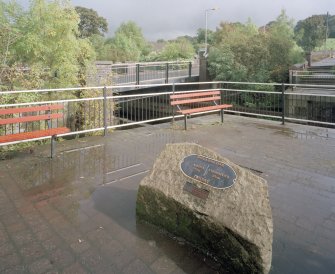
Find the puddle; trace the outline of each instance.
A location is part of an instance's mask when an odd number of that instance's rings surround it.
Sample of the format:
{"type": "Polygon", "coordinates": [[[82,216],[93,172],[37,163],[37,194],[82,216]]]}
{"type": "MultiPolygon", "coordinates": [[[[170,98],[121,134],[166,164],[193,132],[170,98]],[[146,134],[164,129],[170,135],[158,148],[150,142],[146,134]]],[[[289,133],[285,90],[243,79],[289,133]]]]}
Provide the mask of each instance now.
{"type": "Polygon", "coordinates": [[[289,131],[289,129],[284,127],[281,125],[272,125],[257,123],[252,124],[257,128],[260,129],[271,129],[280,131],[288,129],[289,131]]]}
{"type": "MultiPolygon", "coordinates": [[[[285,137],[290,137],[302,140],[320,140],[335,139],[335,138],[334,134],[331,134],[328,129],[322,129],[318,128],[314,131],[310,130],[294,130],[290,128],[280,125],[271,125],[261,124],[255,123],[254,125],[259,129],[270,129],[275,130],[273,134],[278,135],[287,136],[285,137]]],[[[298,125],[295,127],[299,127],[298,125]]]]}
{"type": "MultiPolygon", "coordinates": [[[[127,237],[121,235],[133,235],[135,242],[129,247],[131,252],[137,249],[146,256],[151,256],[159,261],[161,257],[170,262],[172,269],[180,269],[187,273],[193,273],[200,269],[208,273],[214,273],[215,261],[210,260],[180,239],[174,239],[157,228],[147,224],[140,224],[136,222],[136,202],[138,185],[142,178],[149,172],[154,160],[167,143],[182,142],[186,135],[152,133],[141,138],[135,136],[128,138],[121,138],[112,142],[80,148],[70,148],[60,153],[53,159],[45,158],[15,159],[17,172],[13,175],[26,200],[43,211],[44,206],[50,207],[62,214],[72,223],[85,227],[90,225],[94,231],[97,226],[109,234],[110,227],[99,224],[94,218],[101,214],[113,223],[116,223],[124,234],[120,233],[118,241],[123,242],[130,241],[127,237]]],[[[59,225],[66,225],[64,219],[59,225]]],[[[83,234],[80,239],[84,239],[83,234]]]]}
{"type": "MultiPolygon", "coordinates": [[[[314,131],[307,131],[309,130],[303,131],[296,131],[289,128],[282,128],[276,131],[272,134],[285,136],[287,137],[291,137],[296,139],[305,140],[317,140],[321,141],[333,139],[335,138],[331,137],[327,130],[321,131],[319,130],[318,132],[314,131]]],[[[275,129],[275,127],[272,128],[275,129]]]]}
{"type": "MultiPolygon", "coordinates": [[[[18,157],[5,163],[1,170],[7,171],[2,174],[0,188],[6,189],[6,193],[13,195],[12,200],[25,206],[28,201],[35,207],[35,214],[45,211],[45,215],[38,220],[45,223],[49,213],[54,215],[56,221],[47,223],[53,230],[55,234],[59,232],[58,227],[62,225],[70,231],[79,230],[81,241],[86,242],[90,240],[93,246],[94,241],[88,239],[87,234],[97,236],[104,235],[97,249],[92,248],[92,253],[102,247],[107,247],[109,243],[105,236],[116,237],[118,242],[125,243],[127,251],[143,261],[149,266],[157,262],[168,262],[172,272],[177,272],[181,270],[187,273],[215,273],[216,260],[210,260],[187,245],[182,239],[174,238],[158,229],[149,225],[136,222],[136,200],[138,185],[141,179],[148,174],[156,157],[167,143],[173,143],[189,141],[199,138],[204,142],[213,142],[213,138],[206,133],[177,131],[152,133],[147,130],[143,133],[139,132],[132,134],[113,134],[102,141],[97,145],[92,145],[89,140],[81,140],[80,147],[84,143],[88,146],[83,148],[71,147],[58,154],[55,159],[32,157],[18,157]],[[105,218],[106,225],[100,224],[101,216],[105,218]],[[97,228],[103,228],[102,231],[94,233],[97,228]],[[116,230],[118,236],[114,236],[116,230]]],[[[275,135],[283,135],[291,138],[325,140],[334,139],[334,135],[329,137],[325,130],[296,132],[286,127],[257,125],[257,127],[272,129],[275,135]]],[[[283,255],[274,249],[274,273],[285,272],[285,263],[291,260],[286,254],[288,247],[283,255]],[[285,262],[280,261],[282,257],[285,262]]],[[[236,153],[234,147],[222,147],[221,150],[236,153]]],[[[112,259],[112,255],[105,252],[96,254],[112,259]]],[[[297,264],[301,266],[305,262],[304,258],[298,258],[297,264]]],[[[288,246],[290,241],[285,238],[282,242],[288,246]]],[[[261,176],[262,170],[251,170],[261,176]]],[[[69,249],[68,242],[63,240],[64,247],[69,249]]],[[[278,241],[278,235],[274,234],[274,239],[278,241]]],[[[326,261],[330,267],[334,265],[326,261]]],[[[317,259],[322,263],[322,257],[317,259]]],[[[215,143],[216,147],[222,143],[215,143]]]]}

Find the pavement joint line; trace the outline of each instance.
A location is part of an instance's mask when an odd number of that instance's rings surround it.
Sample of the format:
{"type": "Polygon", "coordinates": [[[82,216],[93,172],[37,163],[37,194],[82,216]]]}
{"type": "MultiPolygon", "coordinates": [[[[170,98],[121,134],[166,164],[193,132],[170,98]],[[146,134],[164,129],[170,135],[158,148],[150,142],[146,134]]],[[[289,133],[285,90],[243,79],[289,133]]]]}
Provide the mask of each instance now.
{"type": "Polygon", "coordinates": [[[119,181],[117,180],[113,180],[113,181],[106,183],[102,184],[104,185],[102,186],[107,185],[113,184],[119,181]]]}
{"type": "MultiPolygon", "coordinates": [[[[1,202],[5,205],[0,210],[0,233],[5,241],[3,247],[8,249],[7,253],[2,252],[0,271],[15,271],[38,272],[47,271],[79,273],[134,271],[135,267],[140,270],[145,269],[150,272],[150,266],[157,261],[156,266],[163,264],[162,256],[170,257],[175,264],[183,263],[183,257],[175,257],[172,253],[183,252],[179,247],[168,249],[161,248],[166,242],[170,248],[169,240],[156,236],[152,236],[157,244],[148,248],[146,243],[133,232],[137,230],[134,212],[135,192],[141,179],[151,173],[154,161],[166,143],[187,142],[194,140],[245,168],[263,172],[260,176],[268,181],[268,188],[274,223],[273,256],[271,274],[280,273],[307,272],[324,274],[331,273],[334,266],[334,258],[335,197],[333,149],[335,145],[335,129],[329,129],[329,139],[318,137],[306,138],[300,134],[278,134],[278,125],[271,121],[264,120],[264,128],[258,129],[251,118],[228,116],[227,130],[221,129],[221,125],[210,126],[216,117],[205,116],[200,118],[210,122],[208,127],[197,126],[191,131],[172,131],[168,128],[153,130],[152,134],[143,127],[126,131],[114,131],[107,143],[97,139],[68,140],[62,143],[63,148],[59,151],[62,156],[45,165],[45,155],[49,154],[49,146],[41,147],[39,151],[45,154],[28,155],[24,152],[4,161],[0,161],[0,192],[1,202]],[[75,153],[63,153],[68,150],[77,151],[84,143],[98,148],[75,153]],[[77,178],[86,178],[85,183],[76,188],[69,187],[77,182],[77,178]],[[130,201],[120,215],[117,209],[122,201],[130,201]],[[62,186],[52,183],[57,178],[62,182],[62,186]],[[78,166],[78,153],[83,155],[78,166]],[[306,260],[314,263],[306,267],[306,260]],[[133,264],[134,260],[142,264],[133,264]],[[112,174],[107,178],[107,171],[112,174]],[[149,173],[143,174],[147,168],[149,173]],[[220,135],[224,132],[224,138],[220,135]]],[[[324,134],[325,129],[287,123],[286,128],[296,131],[324,134]]],[[[197,265],[198,257],[185,257],[194,271],[208,272],[206,265],[192,266],[193,262],[197,265]]],[[[141,231],[150,233],[152,229],[141,225],[141,231]]]]}
{"type": "Polygon", "coordinates": [[[99,145],[90,146],[81,148],[74,149],[65,151],[62,152],[64,153],[69,153],[78,151],[82,150],[86,150],[99,147],[104,146],[103,144],[99,144],[99,145]]]}
{"type": "Polygon", "coordinates": [[[144,170],[146,171],[136,173],[132,175],[130,175],[126,177],[120,178],[119,181],[123,181],[123,180],[133,177],[143,174],[147,173],[149,170],[144,170]]]}
{"type": "Polygon", "coordinates": [[[112,172],[107,172],[106,175],[112,174],[120,171],[128,169],[134,167],[142,165],[142,163],[137,163],[126,167],[111,171],[112,172]]]}

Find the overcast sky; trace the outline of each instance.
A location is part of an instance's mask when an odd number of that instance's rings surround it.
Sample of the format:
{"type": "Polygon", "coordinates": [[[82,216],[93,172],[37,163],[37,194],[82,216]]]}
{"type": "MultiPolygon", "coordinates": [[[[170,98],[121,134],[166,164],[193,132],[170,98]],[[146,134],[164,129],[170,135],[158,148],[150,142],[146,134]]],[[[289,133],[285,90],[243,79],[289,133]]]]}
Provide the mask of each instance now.
{"type": "MultiPolygon", "coordinates": [[[[97,11],[99,15],[107,19],[109,24],[109,36],[112,36],[116,28],[123,22],[131,20],[135,22],[141,27],[144,35],[148,40],[169,39],[184,35],[195,35],[198,28],[205,28],[205,9],[218,8],[220,10],[212,11],[208,14],[208,27],[213,30],[218,26],[221,21],[225,21],[234,22],[238,21],[244,23],[250,18],[256,25],[261,26],[273,20],[279,15],[281,10],[285,9],[288,16],[298,21],[314,14],[324,14],[329,13],[335,16],[335,5],[334,0],[72,0],[73,6],[81,6],[93,9],[97,11]]],[[[18,2],[26,6],[29,0],[18,0],[18,2]]]]}

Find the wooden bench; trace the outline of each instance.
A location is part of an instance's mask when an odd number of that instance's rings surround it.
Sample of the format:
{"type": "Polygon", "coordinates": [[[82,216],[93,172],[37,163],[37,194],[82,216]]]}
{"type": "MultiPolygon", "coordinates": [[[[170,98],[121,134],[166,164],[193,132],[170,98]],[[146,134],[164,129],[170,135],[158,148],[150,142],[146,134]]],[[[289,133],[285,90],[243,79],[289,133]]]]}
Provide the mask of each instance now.
{"type": "Polygon", "coordinates": [[[187,130],[187,116],[191,114],[197,113],[201,113],[214,110],[220,110],[221,114],[221,123],[223,123],[223,119],[224,109],[232,107],[232,105],[228,104],[221,104],[221,100],[220,91],[204,91],[200,92],[186,92],[175,94],[170,95],[170,100],[171,106],[177,106],[178,110],[176,111],[184,115],[184,120],[185,130],[187,130]]]}
{"type": "Polygon", "coordinates": [[[70,131],[67,127],[60,127],[52,128],[52,119],[58,119],[63,117],[63,113],[57,112],[65,107],[60,104],[55,104],[53,105],[46,105],[26,107],[10,108],[0,108],[0,126],[4,126],[5,135],[0,136],[0,143],[13,143],[25,140],[32,140],[40,138],[45,137],[51,136],[51,157],[53,157],[55,145],[55,139],[58,134],[66,133],[70,131]],[[45,121],[47,124],[47,128],[45,129],[34,130],[28,131],[28,124],[33,122],[37,122],[39,121],[45,121]],[[11,133],[6,135],[6,128],[8,125],[12,125],[11,133]],[[22,123],[25,123],[24,132],[21,131],[22,127],[22,123]],[[16,133],[14,132],[19,131],[16,133]]]}

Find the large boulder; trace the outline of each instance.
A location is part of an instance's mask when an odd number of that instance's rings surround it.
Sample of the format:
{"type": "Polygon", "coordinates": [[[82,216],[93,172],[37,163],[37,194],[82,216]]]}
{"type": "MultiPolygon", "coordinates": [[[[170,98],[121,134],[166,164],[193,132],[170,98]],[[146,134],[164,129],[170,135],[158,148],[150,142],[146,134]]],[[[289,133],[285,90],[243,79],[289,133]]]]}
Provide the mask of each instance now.
{"type": "Polygon", "coordinates": [[[271,265],[272,251],[273,226],[271,209],[269,201],[267,182],[262,178],[222,157],[214,152],[195,144],[168,144],[154,163],[152,172],[141,181],[138,192],[136,213],[138,220],[143,220],[161,227],[177,236],[182,237],[195,246],[204,251],[209,252],[219,260],[222,271],[233,273],[268,273],[271,265]]]}

